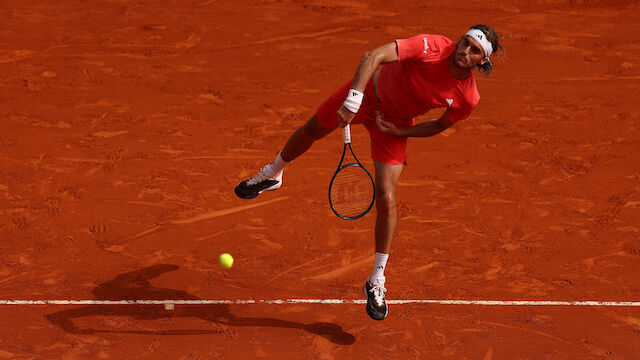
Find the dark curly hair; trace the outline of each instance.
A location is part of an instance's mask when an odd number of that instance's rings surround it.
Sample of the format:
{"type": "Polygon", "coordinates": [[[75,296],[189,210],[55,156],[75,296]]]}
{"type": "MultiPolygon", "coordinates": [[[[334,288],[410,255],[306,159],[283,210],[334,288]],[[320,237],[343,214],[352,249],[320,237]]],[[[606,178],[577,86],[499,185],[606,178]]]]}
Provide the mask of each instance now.
{"type": "MultiPolygon", "coordinates": [[[[499,50],[504,51],[503,47],[499,43],[499,38],[497,33],[492,28],[487,25],[479,24],[470,27],[472,29],[476,29],[482,31],[485,35],[487,39],[492,45],[492,50],[494,54],[499,50]]],[[[487,61],[481,65],[477,65],[480,72],[487,78],[493,69],[493,65],[490,59],[487,56],[487,61]]]]}

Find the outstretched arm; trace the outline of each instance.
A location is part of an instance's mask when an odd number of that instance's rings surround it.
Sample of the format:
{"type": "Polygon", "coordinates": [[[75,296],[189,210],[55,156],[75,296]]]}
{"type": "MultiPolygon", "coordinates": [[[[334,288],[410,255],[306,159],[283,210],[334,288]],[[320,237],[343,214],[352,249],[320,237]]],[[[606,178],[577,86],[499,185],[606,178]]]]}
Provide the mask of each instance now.
{"type": "Polygon", "coordinates": [[[365,53],[361,59],[356,71],[351,88],[359,91],[364,92],[366,85],[380,65],[397,62],[398,60],[397,46],[396,42],[391,42],[365,53]]]}
{"type": "MultiPolygon", "coordinates": [[[[397,62],[398,60],[397,46],[396,42],[391,42],[367,52],[363,55],[354,76],[351,88],[360,92],[363,94],[367,84],[372,77],[374,73],[380,65],[397,62]]],[[[355,116],[355,113],[351,112],[343,105],[338,111],[338,119],[341,126],[343,126],[351,122],[355,116]]]]}
{"type": "Polygon", "coordinates": [[[396,136],[405,137],[429,137],[440,133],[455,124],[448,117],[447,111],[441,116],[439,118],[423,122],[407,128],[398,128],[392,123],[384,120],[384,116],[381,112],[376,112],[376,124],[378,129],[383,133],[396,136]]]}

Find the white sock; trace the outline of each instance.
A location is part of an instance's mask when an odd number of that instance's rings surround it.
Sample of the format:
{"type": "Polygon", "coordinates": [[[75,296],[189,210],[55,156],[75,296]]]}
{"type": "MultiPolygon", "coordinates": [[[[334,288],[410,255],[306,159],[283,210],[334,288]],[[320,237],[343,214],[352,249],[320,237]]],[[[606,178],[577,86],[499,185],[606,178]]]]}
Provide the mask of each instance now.
{"type": "Polygon", "coordinates": [[[386,268],[386,264],[389,256],[389,254],[387,254],[376,252],[375,255],[374,266],[368,280],[373,283],[377,278],[382,278],[384,283],[384,269],[386,268]]]}
{"type": "Polygon", "coordinates": [[[272,164],[270,164],[270,169],[272,173],[267,175],[271,176],[275,176],[282,172],[285,167],[290,163],[283,160],[281,156],[280,152],[272,164]]]}

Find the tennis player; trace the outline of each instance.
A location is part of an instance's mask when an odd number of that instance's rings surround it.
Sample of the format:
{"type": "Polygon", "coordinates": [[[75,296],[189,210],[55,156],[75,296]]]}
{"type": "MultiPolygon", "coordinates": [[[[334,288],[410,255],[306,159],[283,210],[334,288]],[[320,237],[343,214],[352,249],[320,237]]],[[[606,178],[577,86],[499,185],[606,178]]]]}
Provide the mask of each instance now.
{"type": "Polygon", "coordinates": [[[384,274],[397,221],[395,190],[406,160],[406,146],[408,137],[429,137],[437,134],[469,116],[481,99],[471,70],[476,69],[487,77],[493,68],[490,56],[500,48],[496,32],[487,25],[474,25],[455,43],[444,36],[423,34],[389,43],[367,52],[363,55],[353,79],[346,83],[319,106],[314,116],[292,135],[273,163],[267,165],[256,175],[240,183],[235,189],[237,196],[246,199],[254,198],[264,191],[276,190],[281,187],[283,180],[283,168],[306,151],[315,141],[324,137],[338,127],[343,127],[347,124],[363,124],[370,134],[372,158],[374,162],[376,191],[375,259],[373,268],[364,285],[367,302],[366,312],[374,320],[382,320],[387,316],[388,308],[385,299],[385,278],[384,274]],[[439,118],[415,124],[413,119],[435,108],[447,108],[439,118]]]}

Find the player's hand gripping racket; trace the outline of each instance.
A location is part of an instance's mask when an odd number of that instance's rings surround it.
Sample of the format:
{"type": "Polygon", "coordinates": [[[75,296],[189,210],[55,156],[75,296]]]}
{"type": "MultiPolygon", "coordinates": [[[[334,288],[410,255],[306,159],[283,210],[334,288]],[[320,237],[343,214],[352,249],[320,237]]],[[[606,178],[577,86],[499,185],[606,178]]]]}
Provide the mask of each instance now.
{"type": "Polygon", "coordinates": [[[350,220],[359,218],[365,215],[373,207],[375,196],[375,187],[374,182],[370,174],[363,165],[359,162],[354,153],[351,146],[351,142],[350,125],[348,123],[343,129],[343,134],[344,146],[342,156],[337,169],[329,185],[329,199],[331,208],[336,215],[341,218],[350,220]],[[344,158],[347,152],[347,147],[354,159],[350,162],[344,158]]]}

